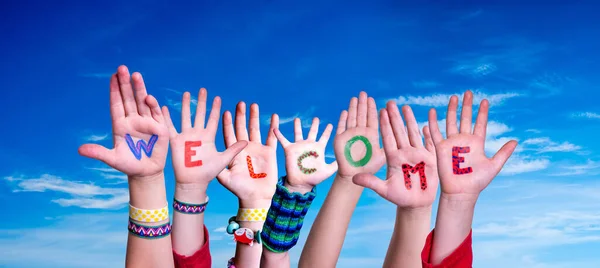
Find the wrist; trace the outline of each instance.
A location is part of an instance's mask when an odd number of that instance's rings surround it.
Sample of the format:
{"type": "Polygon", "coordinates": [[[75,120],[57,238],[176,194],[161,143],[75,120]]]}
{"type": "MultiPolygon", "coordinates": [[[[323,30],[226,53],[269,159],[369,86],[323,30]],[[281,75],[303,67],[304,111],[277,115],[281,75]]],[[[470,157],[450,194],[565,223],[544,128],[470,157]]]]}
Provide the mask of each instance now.
{"type": "Polygon", "coordinates": [[[264,208],[268,209],[270,207],[271,203],[271,199],[239,199],[239,208],[264,208]]]}
{"type": "Polygon", "coordinates": [[[139,177],[129,176],[129,183],[130,205],[143,209],[155,209],[163,207],[166,201],[166,192],[164,178],[164,174],[161,172],[151,176],[139,177]]]}
{"type": "Polygon", "coordinates": [[[175,198],[179,201],[188,203],[199,204],[206,202],[207,193],[207,189],[208,185],[203,183],[176,183],[175,188],[175,198]]]}
{"type": "Polygon", "coordinates": [[[440,206],[443,205],[447,209],[458,212],[463,211],[473,211],[478,198],[478,194],[446,194],[442,192],[440,196],[440,206]]]}
{"type": "Polygon", "coordinates": [[[287,177],[284,183],[284,187],[288,189],[289,192],[295,192],[299,193],[303,195],[311,191],[314,187],[313,185],[305,184],[295,184],[289,183],[289,179],[288,181],[287,177]]]}

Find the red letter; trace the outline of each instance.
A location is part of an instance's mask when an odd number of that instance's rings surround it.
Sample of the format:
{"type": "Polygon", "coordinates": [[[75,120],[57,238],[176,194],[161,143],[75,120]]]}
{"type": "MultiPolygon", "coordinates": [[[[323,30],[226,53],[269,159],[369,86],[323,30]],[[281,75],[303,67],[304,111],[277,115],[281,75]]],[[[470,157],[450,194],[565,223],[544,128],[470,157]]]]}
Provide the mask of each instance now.
{"type": "Polygon", "coordinates": [[[185,157],[184,155],[185,161],[185,166],[188,167],[194,167],[201,166],[202,164],[202,160],[192,161],[192,156],[196,156],[196,151],[191,148],[193,147],[197,147],[201,146],[201,141],[186,141],[185,144],[185,157]]]}
{"type": "Polygon", "coordinates": [[[460,157],[458,153],[469,153],[470,151],[470,147],[458,147],[454,146],[452,150],[453,173],[457,175],[461,175],[465,174],[472,173],[472,167],[462,168],[459,167],[459,164],[464,162],[464,157],[460,157]]]}

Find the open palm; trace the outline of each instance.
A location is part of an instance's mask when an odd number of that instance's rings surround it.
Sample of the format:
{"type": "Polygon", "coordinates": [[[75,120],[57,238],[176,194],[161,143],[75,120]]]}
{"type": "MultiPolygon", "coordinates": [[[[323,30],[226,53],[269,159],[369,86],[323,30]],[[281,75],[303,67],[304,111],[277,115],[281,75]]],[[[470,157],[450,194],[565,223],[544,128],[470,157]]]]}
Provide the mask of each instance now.
{"type": "Polygon", "coordinates": [[[327,165],[325,158],[325,148],[330,137],[333,126],[328,124],[319,141],[316,140],[318,132],[319,123],[319,119],[315,117],[306,140],[303,138],[301,122],[299,118],[294,119],[295,137],[295,142],[291,144],[277,128],[275,131],[276,136],[284,149],[286,164],[287,182],[290,186],[295,187],[307,188],[309,191],[315,186],[331,176],[337,171],[337,161],[327,165]]]}
{"type": "Polygon", "coordinates": [[[353,179],[356,184],[372,189],[384,198],[402,208],[415,208],[431,206],[435,199],[438,185],[438,177],[434,145],[428,128],[424,127],[423,132],[425,136],[425,146],[423,142],[413,112],[409,106],[403,106],[403,113],[407,126],[406,130],[397,106],[394,102],[389,101],[386,109],[382,109],[380,115],[381,131],[383,143],[387,161],[387,177],[385,181],[370,174],[358,174],[353,179]]]}
{"type": "Polygon", "coordinates": [[[215,138],[219,121],[221,104],[221,100],[217,95],[214,99],[208,121],[205,125],[207,94],[206,89],[202,88],[199,93],[194,125],[192,126],[190,107],[191,96],[188,92],[184,92],[182,103],[182,132],[178,133],[172,121],[166,105],[163,109],[169,131],[172,155],[172,161],[175,174],[175,178],[178,184],[193,184],[198,183],[206,185],[221,172],[240,151],[247,145],[247,141],[241,141],[231,146],[224,152],[218,152],[215,145],[215,138]]]}
{"type": "Polygon", "coordinates": [[[142,177],[154,175],[163,171],[168,150],[168,131],[160,108],[156,99],[147,93],[141,73],[134,73],[131,77],[126,66],[120,66],[116,74],[112,75],[110,82],[110,108],[113,127],[113,138],[114,148],[110,149],[96,144],[84,144],[78,149],[81,155],[99,160],[116,169],[132,177],[142,177]]]}
{"type": "Polygon", "coordinates": [[[351,99],[348,112],[344,111],[341,114],[334,142],[334,150],[339,169],[338,174],[341,178],[346,178],[350,179],[355,175],[359,173],[369,173],[374,174],[382,167],[385,162],[385,156],[383,151],[379,146],[379,136],[378,129],[377,110],[375,102],[373,98],[369,98],[365,92],[361,92],[358,99],[355,97],[351,99]]]}
{"type": "Polygon", "coordinates": [[[259,116],[259,108],[257,104],[252,104],[250,108],[250,134],[248,134],[246,123],[246,106],[244,102],[239,102],[236,109],[235,132],[231,114],[227,110],[223,117],[223,131],[226,146],[229,148],[239,141],[249,141],[247,147],[237,154],[229,164],[228,169],[224,169],[217,177],[220,183],[234,194],[241,200],[270,200],[275,192],[276,184],[278,180],[276,152],[277,140],[273,132],[273,130],[279,126],[279,120],[277,115],[272,115],[270,130],[266,142],[266,146],[262,144],[261,140],[259,116]]]}
{"type": "Polygon", "coordinates": [[[484,148],[488,116],[489,103],[485,99],[481,101],[474,129],[472,131],[472,113],[473,95],[471,91],[467,91],[464,95],[460,124],[460,133],[457,127],[457,114],[458,100],[457,96],[452,96],[449,102],[446,123],[447,139],[443,139],[438,126],[435,109],[431,109],[429,115],[429,124],[432,136],[436,149],[437,159],[442,189],[442,193],[449,195],[463,195],[467,197],[476,196],[484,189],[500,171],[517,146],[517,142],[513,140],[506,143],[492,158],[488,158],[485,154],[484,148]]]}

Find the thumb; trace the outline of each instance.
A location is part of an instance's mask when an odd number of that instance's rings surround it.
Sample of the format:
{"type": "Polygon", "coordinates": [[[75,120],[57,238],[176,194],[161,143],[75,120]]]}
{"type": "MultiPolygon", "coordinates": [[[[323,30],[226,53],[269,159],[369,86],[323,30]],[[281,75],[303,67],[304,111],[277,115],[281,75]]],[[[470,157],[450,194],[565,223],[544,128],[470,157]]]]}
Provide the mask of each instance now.
{"type": "Polygon", "coordinates": [[[223,185],[227,189],[231,178],[231,172],[229,169],[225,168],[217,175],[217,179],[221,185],[223,185]]]}
{"type": "Polygon", "coordinates": [[[335,161],[330,164],[327,164],[325,168],[326,173],[327,177],[325,178],[328,178],[332,176],[338,169],[338,166],[337,161],[335,161]]]}
{"type": "Polygon", "coordinates": [[[224,166],[231,162],[233,158],[237,156],[248,144],[248,141],[239,141],[228,147],[225,151],[220,154],[220,157],[224,166]]]}
{"type": "Polygon", "coordinates": [[[114,151],[110,150],[103,146],[96,144],[84,144],[78,148],[78,153],[83,156],[101,161],[112,167],[115,167],[116,161],[114,151]]]}
{"type": "Polygon", "coordinates": [[[517,144],[518,144],[516,140],[511,140],[502,146],[502,147],[492,158],[492,162],[498,174],[506,162],[512,154],[516,148],[517,144]]]}
{"type": "Polygon", "coordinates": [[[386,181],[384,181],[371,174],[365,173],[361,173],[356,175],[355,175],[352,180],[356,184],[363,187],[371,189],[384,198],[387,198],[387,186],[386,181]]]}

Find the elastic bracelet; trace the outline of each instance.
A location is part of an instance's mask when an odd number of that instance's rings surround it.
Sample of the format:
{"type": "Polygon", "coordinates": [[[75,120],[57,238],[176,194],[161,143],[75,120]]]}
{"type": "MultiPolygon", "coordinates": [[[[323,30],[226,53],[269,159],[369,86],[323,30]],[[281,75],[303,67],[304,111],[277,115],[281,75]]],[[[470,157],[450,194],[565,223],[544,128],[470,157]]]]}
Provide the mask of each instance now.
{"type": "Polygon", "coordinates": [[[141,225],[136,223],[130,219],[129,221],[128,228],[129,232],[141,238],[150,239],[156,239],[168,236],[171,231],[171,226],[170,222],[157,226],[149,226],[141,225]]]}
{"type": "Polygon", "coordinates": [[[267,212],[268,210],[264,208],[240,208],[238,211],[237,218],[236,216],[236,221],[265,221],[267,216],[267,212]]]}
{"type": "Polygon", "coordinates": [[[205,203],[199,204],[184,203],[176,199],[173,200],[173,205],[174,211],[175,211],[186,214],[200,214],[204,212],[208,203],[209,199],[207,195],[206,201],[205,203]]]}
{"type": "Polygon", "coordinates": [[[239,243],[248,244],[249,246],[253,246],[254,242],[261,244],[261,230],[254,231],[248,228],[242,227],[235,221],[236,217],[235,215],[228,220],[228,225],[226,229],[227,233],[233,235],[233,240],[239,243]]]}
{"type": "Polygon", "coordinates": [[[316,195],[316,186],[309,192],[303,195],[295,192],[291,193],[283,184],[285,177],[279,179],[276,191],[273,197],[271,205],[261,234],[264,246],[270,251],[279,253],[288,251],[296,244],[302,227],[304,218],[310,206],[316,195]]]}
{"type": "Polygon", "coordinates": [[[169,219],[168,202],[163,208],[147,210],[148,209],[140,209],[130,205],[129,215],[130,219],[138,222],[155,223],[163,221],[169,219]]]}
{"type": "Polygon", "coordinates": [[[236,268],[235,264],[234,263],[234,259],[232,256],[232,258],[228,260],[227,267],[228,268],[236,268]]]}

